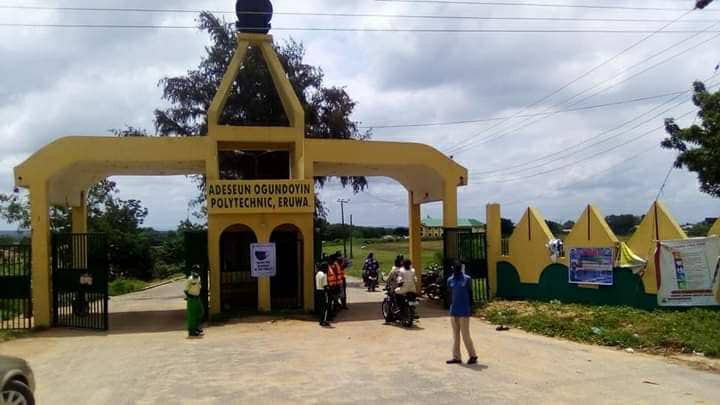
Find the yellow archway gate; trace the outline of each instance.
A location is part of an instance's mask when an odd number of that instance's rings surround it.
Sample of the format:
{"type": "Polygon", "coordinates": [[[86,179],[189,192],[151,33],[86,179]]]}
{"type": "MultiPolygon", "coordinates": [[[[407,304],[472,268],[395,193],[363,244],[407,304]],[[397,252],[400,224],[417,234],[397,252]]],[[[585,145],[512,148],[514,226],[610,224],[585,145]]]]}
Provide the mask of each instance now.
{"type": "MultiPolygon", "coordinates": [[[[215,315],[221,311],[220,292],[220,238],[224,229],[235,224],[242,224],[252,229],[260,243],[269,242],[273,230],[282,225],[293,225],[304,237],[303,267],[304,309],[313,310],[313,248],[314,176],[383,176],[393,178],[404,186],[408,193],[410,240],[410,256],[421,270],[420,208],[423,203],[443,201],[444,227],[457,226],[457,187],[467,185],[467,170],[433,148],[422,144],[372,141],[306,139],[303,108],[274,49],[272,35],[239,33],[237,49],[208,112],[208,137],[168,137],[126,138],[86,136],[61,138],[43,147],[15,169],[16,186],[29,189],[32,214],[32,266],[34,314],[36,326],[50,326],[51,314],[50,245],[49,206],[63,206],[72,208],[73,233],[86,233],[87,227],[86,192],[92,185],[105,178],[118,175],[151,176],[198,174],[206,176],[208,188],[208,237],[210,273],[210,312],[215,315]],[[288,127],[261,127],[221,125],[220,118],[249,46],[259,48],[266,62],[289,121],[288,127]],[[289,178],[282,180],[262,180],[248,181],[223,179],[220,172],[218,154],[230,150],[255,151],[286,151],[289,155],[289,178]]],[[[259,278],[258,283],[258,310],[271,310],[271,278],[259,278]]]]}

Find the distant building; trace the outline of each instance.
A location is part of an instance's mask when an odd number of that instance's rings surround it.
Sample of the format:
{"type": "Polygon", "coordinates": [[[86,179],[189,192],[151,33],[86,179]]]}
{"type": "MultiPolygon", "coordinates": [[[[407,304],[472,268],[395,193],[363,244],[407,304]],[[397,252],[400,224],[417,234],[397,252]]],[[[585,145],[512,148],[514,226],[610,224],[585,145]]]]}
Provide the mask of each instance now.
{"type": "MultiPolygon", "coordinates": [[[[443,236],[443,221],[440,219],[428,217],[422,220],[421,233],[422,239],[441,239],[443,236]]],[[[463,228],[470,229],[474,232],[480,233],[485,231],[485,225],[481,222],[475,219],[465,218],[458,218],[458,228],[463,228]]]]}

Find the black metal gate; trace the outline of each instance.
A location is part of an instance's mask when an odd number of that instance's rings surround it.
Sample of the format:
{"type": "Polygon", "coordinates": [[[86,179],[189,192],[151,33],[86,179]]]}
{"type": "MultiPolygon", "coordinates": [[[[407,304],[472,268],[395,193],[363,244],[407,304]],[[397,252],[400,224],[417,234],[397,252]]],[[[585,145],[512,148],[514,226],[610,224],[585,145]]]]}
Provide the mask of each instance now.
{"type": "Polygon", "coordinates": [[[208,246],[208,231],[196,231],[194,232],[185,232],[184,237],[185,257],[185,273],[189,276],[192,267],[196,265],[200,267],[201,283],[201,299],[203,304],[205,320],[209,320],[209,279],[208,246]]]}
{"type": "Polygon", "coordinates": [[[108,305],[108,275],[109,271],[105,236],[101,234],[54,234],[52,238],[53,320],[53,326],[86,329],[107,330],[109,326],[108,305]]]}
{"type": "MultiPolygon", "coordinates": [[[[469,229],[459,228],[446,228],[444,231],[444,237],[445,279],[450,278],[450,267],[455,260],[459,261],[464,267],[465,273],[473,279],[473,289],[475,302],[478,303],[486,302],[490,296],[488,277],[487,248],[486,233],[473,232],[469,229]]],[[[446,293],[446,305],[450,304],[446,293]]]]}
{"type": "Polygon", "coordinates": [[[0,330],[28,329],[32,328],[31,265],[31,248],[27,243],[20,245],[0,245],[0,330]]]}

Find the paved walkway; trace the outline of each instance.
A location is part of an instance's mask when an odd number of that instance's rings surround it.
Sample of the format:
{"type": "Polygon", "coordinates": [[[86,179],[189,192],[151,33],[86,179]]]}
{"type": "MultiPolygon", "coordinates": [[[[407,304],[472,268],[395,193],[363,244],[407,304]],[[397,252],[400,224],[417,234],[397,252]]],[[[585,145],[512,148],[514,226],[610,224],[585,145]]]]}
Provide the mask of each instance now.
{"type": "Polygon", "coordinates": [[[449,319],[433,304],[425,304],[419,309],[423,318],[416,329],[408,330],[381,322],[380,308],[381,293],[369,294],[357,288],[351,289],[351,309],[341,314],[333,329],[322,329],[310,320],[274,320],[264,317],[255,317],[206,329],[207,337],[197,340],[186,339],[183,324],[181,282],[111,300],[111,332],[99,333],[56,329],[0,345],[0,353],[25,357],[38,375],[38,404],[114,404],[359,403],[550,403],[646,403],[651,404],[720,403],[720,375],[694,370],[660,358],[555,340],[516,331],[498,333],[489,325],[473,320],[472,330],[482,363],[477,366],[447,366],[444,362],[450,355],[449,319]]]}

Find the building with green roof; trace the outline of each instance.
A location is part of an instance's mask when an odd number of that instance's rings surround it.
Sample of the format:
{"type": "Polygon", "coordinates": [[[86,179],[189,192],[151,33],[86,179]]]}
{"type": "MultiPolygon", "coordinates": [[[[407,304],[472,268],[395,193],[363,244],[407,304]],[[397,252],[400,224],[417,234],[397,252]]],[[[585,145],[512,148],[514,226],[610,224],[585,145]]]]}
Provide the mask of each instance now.
{"type": "MultiPolygon", "coordinates": [[[[429,217],[428,216],[422,220],[421,233],[421,237],[424,239],[441,239],[443,236],[443,232],[444,228],[442,219],[429,217]]],[[[470,229],[474,232],[485,232],[485,224],[478,220],[470,218],[458,218],[458,228],[470,229]]]]}

